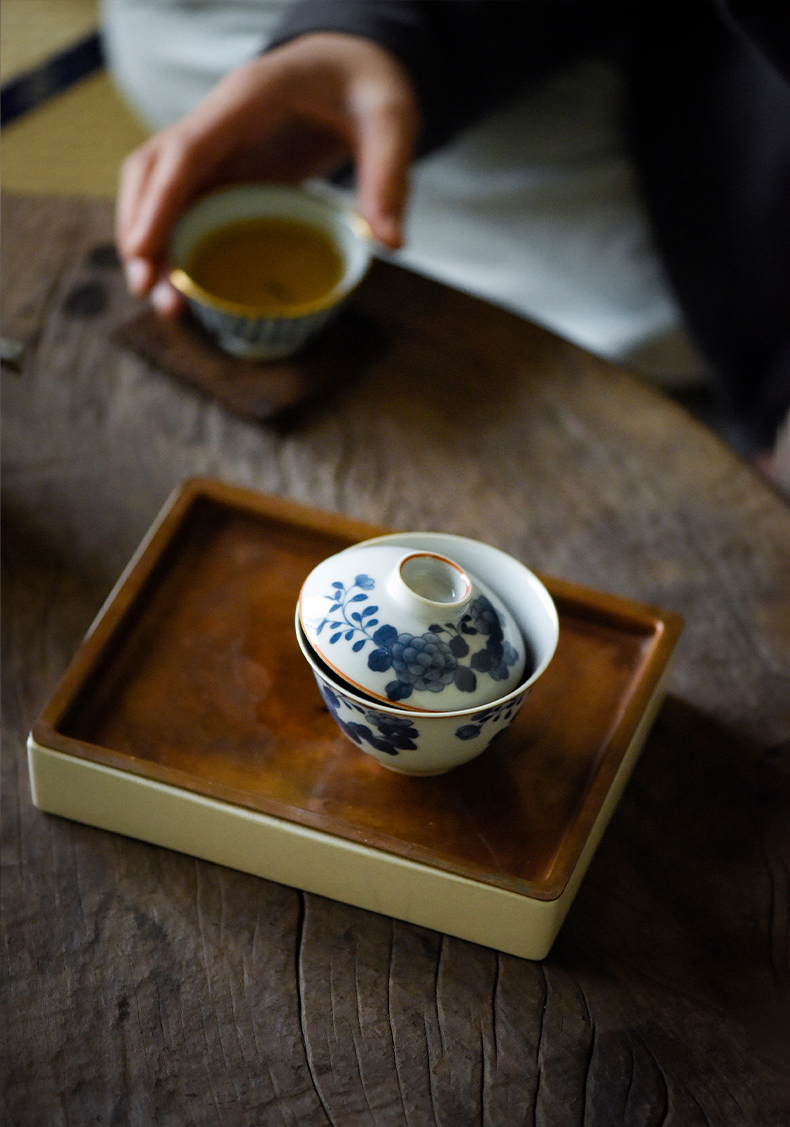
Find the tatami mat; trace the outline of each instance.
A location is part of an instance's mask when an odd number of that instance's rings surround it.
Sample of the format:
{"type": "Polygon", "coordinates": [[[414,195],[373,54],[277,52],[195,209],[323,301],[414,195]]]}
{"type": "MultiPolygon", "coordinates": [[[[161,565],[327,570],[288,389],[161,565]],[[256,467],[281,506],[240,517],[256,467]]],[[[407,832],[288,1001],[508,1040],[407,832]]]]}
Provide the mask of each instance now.
{"type": "Polygon", "coordinates": [[[99,23],[98,0],[3,0],[0,4],[0,70],[3,82],[23,71],[30,69],[55,52],[61,50],[96,29],[99,23]]]}
{"type": "MultiPolygon", "coordinates": [[[[0,184],[6,189],[33,193],[114,197],[120,165],[125,156],[145,139],[146,132],[116,92],[105,72],[99,71],[3,127],[0,184]]],[[[3,83],[33,68],[98,28],[98,0],[2,0],[0,7],[0,69],[3,83]]]]}

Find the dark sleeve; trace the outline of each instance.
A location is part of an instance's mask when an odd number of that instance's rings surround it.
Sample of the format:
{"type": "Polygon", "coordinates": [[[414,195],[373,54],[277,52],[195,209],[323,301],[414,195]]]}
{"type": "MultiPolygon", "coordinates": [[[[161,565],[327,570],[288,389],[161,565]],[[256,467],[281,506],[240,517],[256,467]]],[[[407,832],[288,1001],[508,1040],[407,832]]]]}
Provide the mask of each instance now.
{"type": "Polygon", "coordinates": [[[717,0],[717,5],[725,22],[736,32],[749,40],[754,48],[761,52],[790,83],[790,5],[773,0],[717,0]]]}
{"type": "Polygon", "coordinates": [[[609,34],[617,4],[564,0],[349,0],[303,0],[289,8],[268,49],[311,31],[338,31],[364,36],[393,52],[401,60],[414,80],[425,127],[419,147],[421,154],[441,146],[461,130],[508,100],[596,47],[609,34]]]}

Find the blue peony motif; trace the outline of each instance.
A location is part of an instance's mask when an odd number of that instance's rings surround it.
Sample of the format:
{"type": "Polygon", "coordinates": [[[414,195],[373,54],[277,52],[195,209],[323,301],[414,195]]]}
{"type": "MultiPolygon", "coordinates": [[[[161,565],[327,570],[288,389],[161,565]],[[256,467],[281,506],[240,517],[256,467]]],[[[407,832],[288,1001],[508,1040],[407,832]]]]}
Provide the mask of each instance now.
{"type": "MultiPolygon", "coordinates": [[[[393,717],[339,698],[326,684],[319,684],[320,692],[331,714],[341,730],[358,746],[368,743],[371,747],[383,753],[395,756],[402,751],[416,750],[420,734],[416,721],[405,717],[393,717]],[[341,704],[351,711],[359,715],[360,720],[342,720],[339,715],[341,704]]],[[[474,714],[470,720],[456,729],[455,737],[464,741],[479,738],[487,724],[510,720],[523,700],[522,696],[503,705],[486,709],[474,714]]]]}
{"type": "Polygon", "coordinates": [[[323,698],[339,727],[355,743],[360,746],[365,742],[375,749],[383,753],[395,756],[402,751],[414,750],[418,747],[415,741],[419,738],[419,731],[410,718],[393,717],[368,709],[361,708],[348,701],[342,702],[354,712],[358,712],[364,722],[342,720],[339,716],[340,698],[326,686],[322,685],[320,689],[323,698]]]}
{"type": "Polygon", "coordinates": [[[432,624],[422,636],[399,631],[393,625],[379,623],[377,605],[359,606],[368,600],[368,592],[375,588],[375,579],[360,573],[348,589],[340,580],[332,583],[332,593],[326,596],[332,605],[316,630],[319,635],[326,626],[333,632],[328,640],[332,646],[343,640],[352,644],[352,652],[359,652],[369,643],[374,647],[368,655],[368,667],[375,672],[393,671],[395,677],[384,686],[387,698],[394,702],[405,700],[415,691],[438,693],[452,683],[461,692],[473,693],[477,687],[477,674],[486,674],[494,680],[505,680],[509,669],[518,659],[518,652],[504,638],[500,615],[484,594],[477,597],[459,623],[432,624]],[[469,646],[464,636],[479,635],[486,637],[485,647],[472,655],[469,665],[462,665],[459,659],[468,656],[469,646]]]}
{"type": "Polygon", "coordinates": [[[456,737],[462,740],[472,740],[480,736],[485,725],[490,722],[495,723],[500,721],[504,717],[505,721],[510,720],[524,697],[520,697],[515,700],[511,700],[507,704],[487,709],[475,714],[468,722],[458,728],[455,733],[456,737]]]}

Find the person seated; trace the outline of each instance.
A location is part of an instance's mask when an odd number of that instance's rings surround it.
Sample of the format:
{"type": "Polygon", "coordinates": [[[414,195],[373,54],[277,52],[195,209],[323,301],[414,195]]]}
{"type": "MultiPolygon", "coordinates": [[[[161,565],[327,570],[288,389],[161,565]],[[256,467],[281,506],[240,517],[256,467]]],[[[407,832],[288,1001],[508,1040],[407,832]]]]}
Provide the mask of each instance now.
{"type": "MultiPolygon", "coordinates": [[[[357,204],[382,245],[402,262],[520,312],[597,353],[637,365],[640,354],[665,376],[710,371],[749,451],[767,465],[790,401],[789,272],[790,91],[787,35],[775,34],[785,9],[777,5],[694,2],[686,5],[458,0],[310,0],[278,5],[250,0],[185,5],[157,0],[156,8],[173,20],[188,9],[193,40],[200,15],[236,28],[234,44],[215,34],[212,67],[189,69],[192,85],[171,80],[167,97],[134,66],[134,18],[152,15],[144,0],[105,0],[105,32],[110,65],[120,87],[160,131],[124,165],[118,197],[118,241],[133,292],[151,295],[164,312],[174,312],[179,300],[165,280],[167,236],[178,213],[201,191],[238,178],[291,180],[335,176],[352,161],[357,204]]],[[[145,19],[149,67],[169,41],[185,60],[196,57],[188,40],[161,34],[145,19]]]]}

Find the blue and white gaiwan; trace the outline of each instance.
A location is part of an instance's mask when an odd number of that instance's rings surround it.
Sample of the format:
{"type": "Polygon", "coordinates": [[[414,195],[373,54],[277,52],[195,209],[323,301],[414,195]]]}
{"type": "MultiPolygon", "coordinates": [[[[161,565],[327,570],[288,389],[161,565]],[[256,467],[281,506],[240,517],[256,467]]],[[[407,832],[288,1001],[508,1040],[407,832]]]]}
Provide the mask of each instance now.
{"type": "Polygon", "coordinates": [[[558,621],[553,602],[538,579],[510,556],[476,541],[435,533],[409,533],[364,542],[325,560],[310,573],[301,590],[296,617],[298,642],[314,673],[324,701],[342,731],[360,747],[392,770],[419,775],[440,774],[478,755],[515,716],[533,684],[550,660],[557,643],[558,621]],[[500,575],[508,583],[511,609],[486,580],[500,575]]]}

